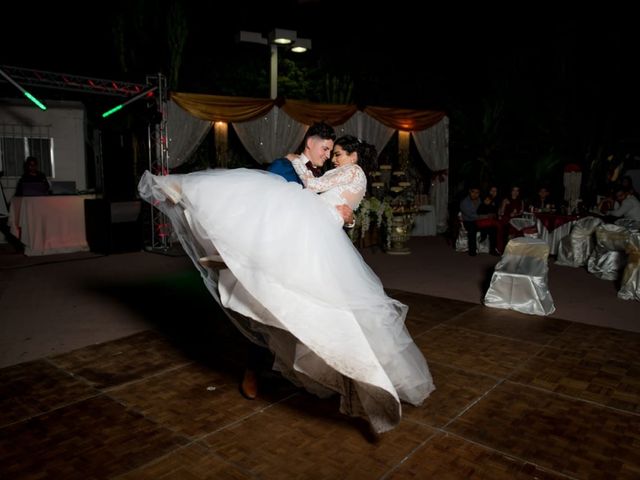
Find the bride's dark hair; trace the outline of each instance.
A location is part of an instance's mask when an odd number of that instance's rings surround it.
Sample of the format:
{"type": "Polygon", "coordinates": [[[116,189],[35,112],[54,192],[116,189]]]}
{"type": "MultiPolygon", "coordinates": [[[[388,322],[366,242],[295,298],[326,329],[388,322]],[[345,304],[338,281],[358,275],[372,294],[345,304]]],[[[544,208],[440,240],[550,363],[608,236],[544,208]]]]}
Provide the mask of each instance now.
{"type": "Polygon", "coordinates": [[[377,162],[377,151],[374,145],[365,142],[352,135],[345,135],[335,139],[334,146],[339,145],[345,151],[350,154],[356,151],[358,155],[358,163],[363,170],[367,173],[376,168],[377,162]]]}

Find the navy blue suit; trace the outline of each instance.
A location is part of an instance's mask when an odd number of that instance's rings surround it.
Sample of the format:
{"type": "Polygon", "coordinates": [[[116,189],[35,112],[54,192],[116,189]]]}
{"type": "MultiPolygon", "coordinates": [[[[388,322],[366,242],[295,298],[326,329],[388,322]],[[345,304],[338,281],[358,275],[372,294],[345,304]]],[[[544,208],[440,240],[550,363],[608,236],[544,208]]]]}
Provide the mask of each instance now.
{"type": "Polygon", "coordinates": [[[281,176],[290,182],[296,182],[302,185],[302,182],[296,173],[291,162],[286,158],[278,158],[271,163],[267,168],[267,170],[273,173],[277,174],[281,176]]]}

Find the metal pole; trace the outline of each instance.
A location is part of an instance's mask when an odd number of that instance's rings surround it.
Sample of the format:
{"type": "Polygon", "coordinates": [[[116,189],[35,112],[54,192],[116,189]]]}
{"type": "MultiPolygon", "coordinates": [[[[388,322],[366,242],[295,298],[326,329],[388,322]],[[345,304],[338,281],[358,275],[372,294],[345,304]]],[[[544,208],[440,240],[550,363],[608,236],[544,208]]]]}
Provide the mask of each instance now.
{"type": "Polygon", "coordinates": [[[271,44],[270,73],[270,99],[277,99],[278,66],[278,48],[276,44],[271,44]]]}
{"type": "MultiPolygon", "coordinates": [[[[166,78],[160,73],[155,76],[146,77],[149,84],[156,83],[158,93],[155,98],[156,102],[156,112],[159,122],[154,121],[153,125],[149,124],[148,131],[149,170],[154,174],[159,175],[166,175],[169,173],[168,162],[167,127],[167,101],[166,78]]],[[[151,230],[151,250],[167,251],[171,245],[171,229],[168,218],[158,209],[151,205],[151,217],[152,221],[151,230]]]]}

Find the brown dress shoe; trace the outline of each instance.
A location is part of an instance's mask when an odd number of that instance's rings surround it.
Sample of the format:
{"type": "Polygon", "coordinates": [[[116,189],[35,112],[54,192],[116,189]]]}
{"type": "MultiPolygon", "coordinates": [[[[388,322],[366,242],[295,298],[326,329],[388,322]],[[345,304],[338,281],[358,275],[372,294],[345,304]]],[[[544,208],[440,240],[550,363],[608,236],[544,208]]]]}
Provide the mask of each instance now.
{"type": "Polygon", "coordinates": [[[240,390],[243,396],[248,399],[252,400],[257,397],[258,385],[258,381],[256,372],[252,370],[246,369],[240,386],[240,390]]]}

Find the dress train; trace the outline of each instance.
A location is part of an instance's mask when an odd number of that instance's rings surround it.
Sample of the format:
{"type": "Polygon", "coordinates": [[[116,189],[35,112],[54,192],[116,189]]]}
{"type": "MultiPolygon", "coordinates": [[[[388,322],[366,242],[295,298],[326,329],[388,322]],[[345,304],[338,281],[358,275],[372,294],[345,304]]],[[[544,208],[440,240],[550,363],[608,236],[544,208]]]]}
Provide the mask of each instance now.
{"type": "Polygon", "coordinates": [[[404,326],[407,306],[387,296],[379,279],[364,261],[336,221],[335,215],[320,196],[265,171],[244,169],[225,170],[219,169],[183,175],[155,176],[146,171],[139,183],[140,196],[168,216],[181,243],[200,272],[207,287],[216,300],[225,307],[230,318],[251,341],[268,347],[275,355],[275,368],[293,382],[320,396],[336,393],[341,394],[341,411],[346,414],[365,417],[379,434],[395,427],[401,419],[401,400],[418,406],[435,388],[426,362],[404,326]],[[203,267],[200,259],[218,257],[229,267],[218,272],[203,267]]]}

